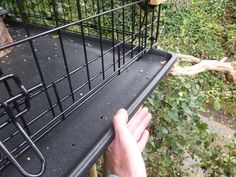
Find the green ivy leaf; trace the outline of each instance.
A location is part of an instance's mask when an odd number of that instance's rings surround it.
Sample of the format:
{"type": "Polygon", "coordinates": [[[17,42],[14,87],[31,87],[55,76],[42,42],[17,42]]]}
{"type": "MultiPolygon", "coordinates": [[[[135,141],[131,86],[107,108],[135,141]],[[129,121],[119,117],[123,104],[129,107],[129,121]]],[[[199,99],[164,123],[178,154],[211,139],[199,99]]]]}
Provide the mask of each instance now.
{"type": "Polygon", "coordinates": [[[204,123],[198,123],[197,126],[200,130],[206,130],[208,128],[208,124],[204,123]]]}
{"type": "Polygon", "coordinates": [[[168,132],[168,131],[164,126],[162,129],[162,133],[165,134],[169,133],[168,132]]]}
{"type": "Polygon", "coordinates": [[[213,103],[213,108],[214,106],[215,111],[219,111],[221,108],[221,103],[219,98],[216,98],[213,103]]]}

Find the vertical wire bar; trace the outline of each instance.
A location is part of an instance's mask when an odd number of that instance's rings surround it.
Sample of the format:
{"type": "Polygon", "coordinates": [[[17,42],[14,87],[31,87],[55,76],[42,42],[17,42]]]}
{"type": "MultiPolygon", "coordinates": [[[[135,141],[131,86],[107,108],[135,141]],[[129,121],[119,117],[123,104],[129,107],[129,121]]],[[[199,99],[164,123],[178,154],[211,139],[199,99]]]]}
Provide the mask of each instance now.
{"type": "MultiPolygon", "coordinates": [[[[140,29],[141,27],[141,48],[142,46],[141,50],[143,50],[144,42],[144,36],[143,31],[144,31],[143,27],[145,18],[145,12],[143,12],[143,19],[141,25],[140,29]]],[[[141,54],[142,56],[142,53],[141,54]]]]}
{"type": "Polygon", "coordinates": [[[58,19],[58,20],[62,20],[64,23],[62,24],[66,24],[66,18],[64,4],[64,0],[61,0],[60,4],[61,2],[61,4],[63,15],[62,19],[60,18],[58,14],[57,13],[58,19]]]}
{"type": "MultiPolygon", "coordinates": [[[[37,5],[38,14],[39,18],[43,18],[42,17],[40,13],[39,2],[40,1],[36,0],[36,5],[37,3],[36,7],[37,5]]],[[[37,16],[33,17],[37,19],[37,16]]]]}
{"type": "MultiPolygon", "coordinates": [[[[71,95],[72,96],[72,100],[73,102],[75,101],[75,97],[74,96],[72,84],[71,79],[69,72],[69,66],[68,68],[67,58],[65,52],[65,50],[62,38],[61,31],[59,30],[57,30],[57,32],[59,36],[59,40],[62,52],[64,64],[65,64],[65,67],[68,81],[71,95]]],[[[55,0],[51,1],[53,2],[53,8],[56,20],[56,25],[58,26],[59,24],[58,22],[59,18],[58,20],[58,15],[57,13],[55,0]]]]}
{"type": "MultiPolygon", "coordinates": [[[[112,20],[111,18],[112,22],[111,20],[112,24],[112,43],[113,57],[113,71],[115,72],[116,71],[116,67],[115,54],[115,49],[114,44],[115,46],[114,39],[114,11],[111,12],[111,16],[112,20]]],[[[114,7],[114,3],[113,0],[111,0],[111,9],[115,8],[114,7]]]]}
{"type": "MultiPolygon", "coordinates": [[[[132,37],[131,42],[131,60],[133,57],[133,49],[134,45],[133,45],[135,38],[134,39],[135,29],[135,12],[134,5],[132,5],[131,19],[132,21],[132,35],[131,39],[132,37]]],[[[135,0],[132,0],[132,4],[134,1],[135,0]]]]}
{"type": "Polygon", "coordinates": [[[154,20],[155,20],[154,16],[155,18],[154,13],[154,9],[152,12],[151,26],[151,39],[150,37],[151,41],[151,48],[152,48],[154,41],[153,33],[154,27],[154,20]]]}
{"type": "Polygon", "coordinates": [[[156,48],[158,43],[157,40],[159,36],[159,32],[160,20],[161,4],[159,4],[158,11],[157,23],[156,36],[156,48]]]}
{"type": "MultiPolygon", "coordinates": [[[[34,46],[32,40],[29,40],[29,42],[31,49],[36,65],[40,78],[41,81],[44,89],[45,91],[46,96],[51,110],[54,118],[55,114],[52,104],[48,91],[46,87],[45,81],[43,75],[43,73],[41,69],[37,55],[34,49],[34,46]]],[[[27,36],[30,36],[30,33],[27,25],[26,24],[26,19],[24,13],[23,14],[24,10],[22,6],[21,7],[22,3],[22,0],[16,0],[18,8],[19,8],[19,11],[21,15],[23,23],[27,36]]]]}
{"type": "Polygon", "coordinates": [[[120,71],[121,63],[120,59],[121,61],[120,56],[120,46],[118,44],[118,69],[119,67],[118,71],[118,75],[120,75],[121,72],[120,71]]]}
{"type": "Polygon", "coordinates": [[[51,6],[50,0],[47,0],[48,4],[48,5],[50,12],[51,17],[49,18],[52,22],[53,20],[53,14],[51,6]]]}
{"type": "MultiPolygon", "coordinates": [[[[84,1],[85,5],[84,6],[84,13],[83,13],[82,12],[82,10],[81,10],[81,14],[82,14],[85,14],[84,15],[85,18],[88,17],[88,11],[87,6],[88,2],[86,1],[84,1]]],[[[89,37],[92,30],[90,30],[89,20],[87,23],[87,34],[89,37]]],[[[82,19],[82,15],[81,16],[81,20],[82,19]]],[[[94,25],[94,24],[93,23],[93,25],[94,25]]],[[[93,35],[93,34],[92,33],[92,35],[93,35]]]]}
{"type": "Polygon", "coordinates": [[[139,48],[138,46],[138,52],[142,51],[141,50],[141,38],[140,40],[141,35],[142,21],[141,23],[142,19],[141,21],[142,17],[141,19],[142,15],[142,11],[140,7],[139,20],[139,24],[138,22],[139,26],[138,39],[138,44],[139,48]]]}
{"type": "Polygon", "coordinates": [[[145,39],[144,43],[145,49],[147,45],[147,31],[148,31],[147,27],[148,23],[147,25],[148,21],[148,9],[149,11],[148,7],[149,8],[148,4],[148,0],[145,0],[146,9],[145,10],[145,34],[144,35],[145,39]]]}
{"type": "MultiPolygon", "coordinates": [[[[101,25],[101,21],[100,16],[98,16],[98,20],[99,30],[100,46],[101,58],[102,69],[102,73],[103,81],[105,78],[105,72],[104,63],[103,48],[102,36],[101,25]]],[[[100,13],[99,0],[97,0],[97,9],[98,7],[97,11],[98,15],[100,13]]]]}
{"type": "MultiPolygon", "coordinates": [[[[104,1],[103,0],[101,1],[102,3],[102,12],[105,12],[105,8],[104,1]]],[[[102,22],[105,23],[105,16],[103,14],[102,18],[102,22]]],[[[103,25],[104,27],[104,24],[103,25]]]]}
{"type": "Polygon", "coordinates": [[[19,10],[17,13],[17,8],[15,7],[14,9],[13,3],[10,3],[10,8],[11,8],[13,13],[16,13],[14,14],[17,19],[18,15],[20,16],[19,10]]]}
{"type": "Polygon", "coordinates": [[[72,11],[71,4],[70,0],[68,0],[69,9],[70,15],[70,22],[74,21],[71,19],[73,19],[72,15],[72,11]]]}
{"type": "MultiPolygon", "coordinates": [[[[28,135],[32,134],[31,133],[27,124],[24,117],[23,116],[22,114],[20,117],[20,118],[23,124],[23,126],[26,130],[28,135]]],[[[7,80],[3,81],[8,93],[10,97],[13,97],[14,95],[12,92],[12,91],[7,81],[5,81],[7,80]]],[[[16,99],[15,101],[14,99],[13,104],[18,113],[20,112],[20,109],[18,105],[16,99]]],[[[0,67],[0,77],[4,76],[3,75],[3,73],[0,67]]]]}
{"type": "MultiPolygon", "coordinates": [[[[92,0],[92,6],[93,12],[96,12],[95,7],[95,2],[94,1],[96,0],[92,0]]],[[[94,25],[97,30],[97,23],[96,18],[93,18],[94,22],[93,27],[94,25]]],[[[98,33],[96,30],[96,35],[98,33]]],[[[94,15],[94,14],[93,13],[93,15],[94,15]]]]}
{"type": "MultiPolygon", "coordinates": [[[[43,19],[44,25],[47,26],[48,26],[46,23],[47,18],[48,20],[48,15],[47,13],[43,19]]],[[[46,3],[42,3],[43,5],[43,9],[45,10],[46,9],[45,4],[46,3]]],[[[42,11],[42,14],[44,14],[44,11],[42,11]]]]}
{"type": "MultiPolygon", "coordinates": [[[[53,21],[53,14],[51,6],[50,0],[47,0],[48,5],[48,9],[45,8],[47,12],[49,9],[50,13],[51,16],[46,19],[47,21],[51,20],[49,21],[53,21]]],[[[49,24],[48,26],[50,26],[49,24]]]]}
{"type": "Polygon", "coordinates": [[[29,15],[31,15],[30,9],[32,8],[30,7],[28,2],[26,0],[25,3],[27,7],[28,16],[29,15]]]}
{"type": "MultiPolygon", "coordinates": [[[[125,10],[126,9],[122,8],[122,35],[123,41],[122,45],[123,59],[123,66],[125,63],[125,10]]],[[[124,7],[125,3],[125,0],[122,0],[122,4],[124,7]]]]}
{"type": "MultiPolygon", "coordinates": [[[[81,33],[83,44],[84,54],[86,67],[87,77],[88,82],[89,90],[91,90],[91,82],[90,78],[89,67],[87,53],[84,34],[83,27],[83,25],[81,21],[80,25],[81,29],[81,33]]],[[[80,0],[75,1],[77,2],[77,4],[78,16],[80,20],[82,19],[81,8],[80,4],[80,0]]]]}
{"type": "MultiPolygon", "coordinates": [[[[55,83],[52,83],[52,84],[55,94],[57,101],[57,102],[59,106],[60,111],[63,112],[63,107],[62,106],[58,92],[57,87],[55,83]]],[[[65,120],[65,117],[64,112],[62,115],[62,120],[65,120]]]]}

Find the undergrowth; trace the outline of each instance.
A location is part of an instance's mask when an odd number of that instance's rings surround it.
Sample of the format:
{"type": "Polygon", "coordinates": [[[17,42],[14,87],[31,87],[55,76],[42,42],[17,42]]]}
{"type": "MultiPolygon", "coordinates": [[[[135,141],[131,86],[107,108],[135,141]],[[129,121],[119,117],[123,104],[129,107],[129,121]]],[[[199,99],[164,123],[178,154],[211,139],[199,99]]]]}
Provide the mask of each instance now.
{"type": "MultiPolygon", "coordinates": [[[[159,42],[159,46],[165,50],[169,50],[178,53],[188,54],[205,59],[215,59],[219,60],[226,56],[229,61],[236,61],[235,55],[236,47],[236,15],[235,13],[236,5],[235,1],[229,0],[212,0],[208,1],[202,0],[197,0],[178,4],[171,2],[164,4],[162,16],[163,22],[159,42]]],[[[197,76],[202,83],[199,88],[205,91],[205,107],[211,107],[215,109],[215,111],[219,111],[224,114],[233,118],[236,118],[236,101],[235,96],[236,88],[235,84],[227,82],[222,74],[214,72],[207,72],[197,76]]]]}
{"type": "Polygon", "coordinates": [[[195,172],[191,171],[191,167],[185,167],[184,163],[186,159],[190,157],[196,160],[196,165],[204,170],[206,176],[236,176],[236,153],[235,149],[236,145],[235,141],[223,143],[221,144],[217,143],[217,133],[212,130],[208,129],[208,125],[200,120],[198,113],[203,107],[206,97],[205,92],[200,89],[202,82],[199,78],[166,78],[148,99],[146,103],[153,115],[153,119],[150,129],[151,137],[145,154],[149,176],[192,176],[195,172]]]}
{"type": "MultiPolygon", "coordinates": [[[[198,115],[199,111],[205,111],[209,107],[215,110],[236,119],[236,85],[226,81],[223,74],[212,72],[205,72],[193,78],[184,77],[168,78],[162,81],[160,85],[148,99],[146,104],[150,109],[153,114],[153,120],[151,126],[151,138],[145,155],[150,176],[191,176],[196,175],[192,168],[188,169],[184,163],[189,156],[196,161],[196,165],[204,171],[206,176],[236,176],[236,153],[235,149],[236,145],[236,141],[228,142],[217,142],[218,137],[217,133],[209,129],[207,124],[202,123],[198,115]]],[[[162,17],[163,21],[159,41],[159,46],[164,49],[179,53],[190,54],[205,59],[215,59],[219,60],[227,56],[231,61],[235,61],[235,40],[236,38],[235,13],[231,13],[235,10],[235,2],[228,0],[197,0],[183,3],[173,3],[173,1],[167,2],[164,6],[162,17]]]]}

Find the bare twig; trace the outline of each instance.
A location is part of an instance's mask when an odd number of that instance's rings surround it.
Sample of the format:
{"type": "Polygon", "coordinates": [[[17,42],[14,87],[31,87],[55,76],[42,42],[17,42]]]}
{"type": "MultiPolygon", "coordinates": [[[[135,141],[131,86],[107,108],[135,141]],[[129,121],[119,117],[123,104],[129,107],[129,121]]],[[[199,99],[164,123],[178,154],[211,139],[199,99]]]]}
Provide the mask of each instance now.
{"type": "Polygon", "coordinates": [[[188,55],[178,54],[177,57],[177,62],[170,72],[170,75],[177,76],[193,76],[205,71],[209,71],[212,70],[222,72],[226,74],[226,78],[230,81],[236,83],[236,62],[226,62],[227,58],[223,58],[223,59],[219,61],[217,60],[205,60],[192,56],[188,55]],[[185,67],[183,66],[179,66],[179,62],[181,61],[187,61],[192,63],[194,65],[185,67]]]}

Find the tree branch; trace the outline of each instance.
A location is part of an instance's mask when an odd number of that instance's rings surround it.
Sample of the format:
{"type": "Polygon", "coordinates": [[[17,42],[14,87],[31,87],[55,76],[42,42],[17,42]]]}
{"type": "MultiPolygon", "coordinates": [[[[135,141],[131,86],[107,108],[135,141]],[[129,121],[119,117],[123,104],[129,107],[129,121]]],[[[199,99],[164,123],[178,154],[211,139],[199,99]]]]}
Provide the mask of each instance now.
{"type": "Polygon", "coordinates": [[[212,70],[222,72],[226,74],[226,79],[232,82],[236,83],[236,62],[224,62],[228,59],[227,58],[223,58],[221,61],[215,60],[205,60],[192,56],[188,55],[178,54],[177,57],[177,62],[174,66],[170,72],[170,75],[177,76],[193,76],[198,74],[199,73],[212,70]],[[194,65],[185,67],[179,66],[179,62],[182,61],[187,61],[192,63],[194,65]]]}

